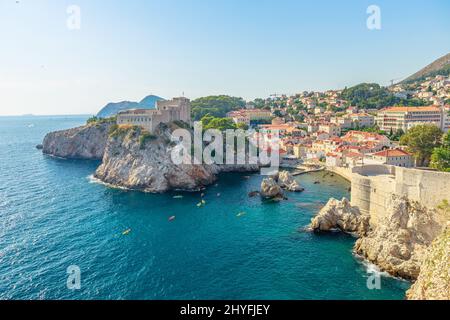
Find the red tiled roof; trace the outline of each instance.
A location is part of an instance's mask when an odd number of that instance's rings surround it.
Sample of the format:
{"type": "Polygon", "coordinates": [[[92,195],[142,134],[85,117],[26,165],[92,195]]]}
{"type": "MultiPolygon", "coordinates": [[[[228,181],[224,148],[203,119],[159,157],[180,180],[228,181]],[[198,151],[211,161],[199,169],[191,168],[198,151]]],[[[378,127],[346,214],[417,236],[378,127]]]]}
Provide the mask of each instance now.
{"type": "Polygon", "coordinates": [[[390,107],[382,109],[382,111],[389,112],[438,112],[440,111],[438,107],[436,106],[424,106],[422,107],[390,107]]]}
{"type": "Polygon", "coordinates": [[[387,149],[373,154],[374,156],[389,157],[410,156],[412,154],[400,149],[387,149]]]}

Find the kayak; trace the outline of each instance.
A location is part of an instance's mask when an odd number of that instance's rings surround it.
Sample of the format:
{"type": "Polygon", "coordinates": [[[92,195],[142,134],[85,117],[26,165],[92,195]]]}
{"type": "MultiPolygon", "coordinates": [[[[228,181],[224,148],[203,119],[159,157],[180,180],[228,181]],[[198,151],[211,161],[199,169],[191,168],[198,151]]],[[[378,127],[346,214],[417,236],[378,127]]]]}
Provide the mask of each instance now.
{"type": "Polygon", "coordinates": [[[122,234],[123,235],[129,235],[131,233],[131,229],[129,229],[125,230],[122,234]]]}

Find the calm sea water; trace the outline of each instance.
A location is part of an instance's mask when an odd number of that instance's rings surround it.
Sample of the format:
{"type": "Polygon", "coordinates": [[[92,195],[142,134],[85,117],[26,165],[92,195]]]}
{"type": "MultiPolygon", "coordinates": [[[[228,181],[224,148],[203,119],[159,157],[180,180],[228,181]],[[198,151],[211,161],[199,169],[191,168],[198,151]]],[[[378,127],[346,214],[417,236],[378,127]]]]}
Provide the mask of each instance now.
{"type": "Polygon", "coordinates": [[[182,199],[173,199],[177,193],[154,195],[108,188],[89,179],[99,163],[94,161],[78,161],[57,159],[42,155],[35,147],[49,131],[73,127],[84,123],[87,117],[0,117],[0,299],[402,299],[409,283],[384,276],[381,279],[381,290],[367,289],[368,268],[352,255],[353,238],[347,235],[335,234],[319,236],[301,231],[318,209],[331,197],[348,196],[348,183],[338,177],[322,178],[322,173],[299,177],[306,190],[303,194],[289,194],[289,201],[263,204],[259,198],[248,198],[248,192],[258,189],[262,178],[257,174],[246,180],[241,174],[222,175],[217,185],[207,189],[205,199],[208,203],[202,209],[195,206],[201,199],[198,193],[184,193],[182,199]],[[67,267],[77,265],[81,270],[81,289],[76,291],[67,290],[67,267]],[[170,216],[176,216],[176,221],[168,222],[170,216]],[[132,229],[128,235],[122,235],[126,229],[132,229]],[[323,181],[318,186],[313,183],[317,180],[323,181]]]}

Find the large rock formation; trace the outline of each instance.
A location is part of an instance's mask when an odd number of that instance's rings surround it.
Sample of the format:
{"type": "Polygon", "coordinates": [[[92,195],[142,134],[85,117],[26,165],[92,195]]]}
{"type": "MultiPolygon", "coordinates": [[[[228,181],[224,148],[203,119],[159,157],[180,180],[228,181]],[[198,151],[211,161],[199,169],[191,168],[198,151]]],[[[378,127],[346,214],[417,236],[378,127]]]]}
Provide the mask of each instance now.
{"type": "Polygon", "coordinates": [[[259,165],[250,164],[236,165],[191,165],[187,164],[175,165],[171,159],[171,153],[174,146],[170,141],[171,131],[180,127],[173,123],[166,125],[162,124],[154,134],[150,134],[137,127],[119,127],[107,119],[81,127],[50,133],[45,137],[43,144],[43,153],[59,157],[74,159],[95,159],[103,161],[95,173],[95,177],[106,183],[116,186],[148,192],[164,192],[171,189],[190,190],[199,190],[212,183],[216,180],[216,175],[221,172],[254,172],[259,170],[259,165]]]}
{"type": "Polygon", "coordinates": [[[134,127],[124,130],[120,128],[110,137],[106,148],[102,163],[95,173],[95,177],[106,183],[113,185],[141,191],[158,193],[170,190],[200,190],[214,182],[218,173],[224,171],[236,171],[240,172],[255,171],[259,169],[259,165],[208,165],[174,164],[171,158],[172,149],[176,146],[169,141],[174,124],[169,126],[161,124],[154,134],[143,133],[139,128],[134,127]]]}
{"type": "Polygon", "coordinates": [[[360,213],[359,209],[351,206],[349,201],[344,197],[341,202],[333,198],[328,201],[325,207],[321,209],[317,216],[312,219],[310,226],[311,229],[315,231],[330,231],[336,229],[338,229],[344,232],[353,233],[363,237],[369,230],[369,217],[360,213]]]}
{"type": "Polygon", "coordinates": [[[53,132],[47,134],[44,139],[42,148],[44,153],[50,155],[58,157],[74,159],[89,159],[102,160],[108,138],[110,127],[114,124],[111,122],[105,122],[103,123],[94,123],[84,126],[61,131],[53,132]]]}
{"type": "Polygon", "coordinates": [[[407,298],[411,300],[450,300],[450,224],[447,224],[447,228],[443,231],[441,235],[437,237],[427,251],[423,262],[421,268],[419,276],[417,280],[407,292],[407,298]]]}
{"type": "Polygon", "coordinates": [[[287,171],[280,171],[276,179],[281,188],[282,188],[288,191],[295,192],[299,192],[304,191],[304,188],[300,186],[300,184],[296,181],[292,175],[292,174],[287,171]]]}
{"type": "Polygon", "coordinates": [[[116,133],[111,136],[107,145],[102,163],[95,173],[95,177],[103,181],[112,185],[148,192],[164,192],[171,189],[198,190],[214,182],[216,178],[215,175],[216,171],[214,167],[199,165],[174,165],[171,159],[170,132],[165,126],[161,126],[155,134],[145,137],[139,128],[133,127],[123,130],[119,128],[116,133]]]}
{"type": "Polygon", "coordinates": [[[380,220],[376,227],[364,237],[358,240],[355,245],[355,251],[373,263],[377,265],[383,270],[388,272],[393,275],[408,279],[416,279],[419,275],[421,263],[423,262],[427,248],[436,237],[442,230],[442,222],[436,221],[437,214],[435,209],[429,209],[424,207],[417,202],[411,201],[406,198],[402,197],[393,196],[390,204],[387,209],[386,216],[380,220]]]}
{"type": "Polygon", "coordinates": [[[282,189],[276,181],[272,178],[267,178],[263,180],[261,184],[261,191],[260,193],[263,198],[268,199],[283,199],[284,197],[283,191],[282,189]]]}

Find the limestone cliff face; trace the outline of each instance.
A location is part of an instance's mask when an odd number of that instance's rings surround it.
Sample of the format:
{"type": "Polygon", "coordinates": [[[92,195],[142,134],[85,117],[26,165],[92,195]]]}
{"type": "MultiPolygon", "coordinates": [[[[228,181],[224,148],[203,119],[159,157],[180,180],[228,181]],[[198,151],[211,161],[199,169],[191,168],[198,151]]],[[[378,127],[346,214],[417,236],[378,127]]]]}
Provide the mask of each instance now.
{"type": "Polygon", "coordinates": [[[417,280],[407,293],[407,298],[410,300],[450,300],[450,224],[447,224],[447,228],[442,233],[432,244],[426,253],[424,261],[421,266],[421,270],[417,280]]]}
{"type": "Polygon", "coordinates": [[[45,137],[43,143],[43,150],[44,154],[71,159],[89,159],[102,160],[108,138],[109,130],[113,123],[107,122],[108,123],[92,124],[76,128],[60,131],[48,133],[45,137]]]}
{"type": "Polygon", "coordinates": [[[102,163],[95,173],[95,177],[106,183],[116,186],[153,193],[165,192],[169,190],[199,190],[213,183],[216,179],[216,174],[222,171],[253,171],[258,170],[259,166],[244,165],[240,166],[236,165],[227,166],[209,165],[195,165],[185,164],[177,165],[172,162],[171,155],[174,146],[170,141],[171,129],[165,125],[161,125],[153,135],[147,136],[144,140],[141,131],[135,128],[111,136],[108,141],[102,163]]]}
{"type": "Polygon", "coordinates": [[[359,239],[355,245],[355,251],[384,270],[393,275],[408,279],[415,279],[419,276],[420,268],[428,248],[432,242],[440,233],[444,224],[436,218],[438,215],[435,209],[429,209],[421,205],[417,202],[411,201],[404,197],[393,196],[384,218],[380,220],[376,227],[365,236],[359,239]]]}
{"type": "Polygon", "coordinates": [[[312,221],[310,227],[313,231],[327,231],[333,229],[354,233],[360,236],[355,245],[354,251],[390,274],[403,278],[413,280],[419,279],[407,295],[412,299],[424,299],[442,296],[442,291],[448,294],[450,285],[449,270],[450,260],[449,227],[437,241],[431,247],[432,243],[441,233],[448,220],[448,213],[439,208],[431,209],[407,198],[392,195],[387,207],[385,216],[374,225],[370,224],[369,216],[360,213],[357,207],[352,207],[347,199],[340,201],[331,199],[312,221]]]}

